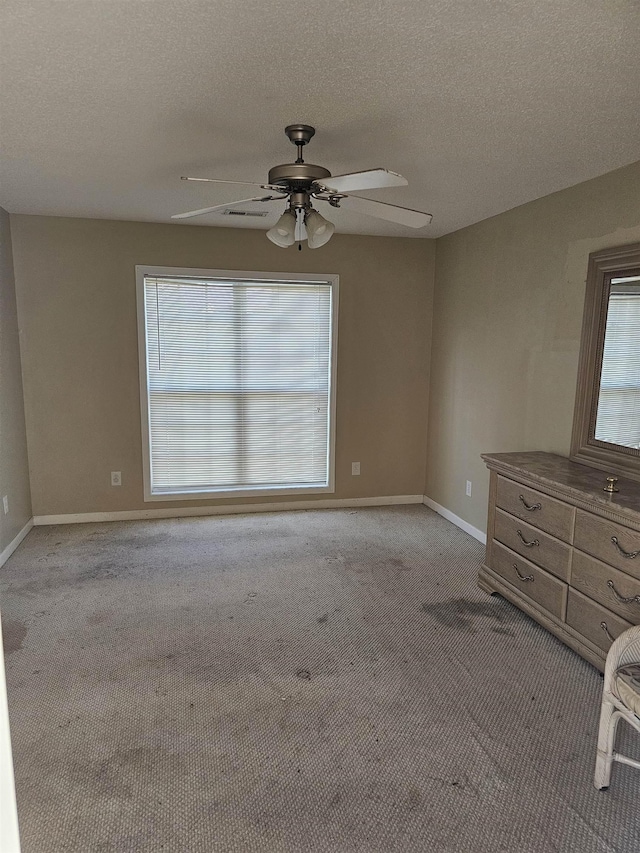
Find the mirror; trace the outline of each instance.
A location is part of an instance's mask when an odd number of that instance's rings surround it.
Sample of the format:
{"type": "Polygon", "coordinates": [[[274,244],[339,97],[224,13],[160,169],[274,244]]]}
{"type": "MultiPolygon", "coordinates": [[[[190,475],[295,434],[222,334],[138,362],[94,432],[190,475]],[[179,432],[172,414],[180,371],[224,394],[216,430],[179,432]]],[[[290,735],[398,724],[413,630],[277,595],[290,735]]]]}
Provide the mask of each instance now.
{"type": "Polygon", "coordinates": [[[609,472],[640,480],[640,243],[604,250],[590,255],[589,262],[571,454],[571,458],[609,472]]]}
{"type": "Polygon", "coordinates": [[[595,440],[640,450],[640,275],[611,279],[604,336],[602,363],[595,426],[595,440]]]}

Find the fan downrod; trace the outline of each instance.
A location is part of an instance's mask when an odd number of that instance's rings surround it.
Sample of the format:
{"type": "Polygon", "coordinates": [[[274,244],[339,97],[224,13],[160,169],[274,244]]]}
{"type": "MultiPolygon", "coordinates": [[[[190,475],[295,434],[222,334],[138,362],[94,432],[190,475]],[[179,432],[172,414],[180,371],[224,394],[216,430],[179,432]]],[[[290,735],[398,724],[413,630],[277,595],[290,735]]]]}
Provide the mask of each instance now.
{"type": "Polygon", "coordinates": [[[302,155],[303,148],[315,134],[315,128],[305,124],[293,124],[285,127],[285,133],[292,143],[297,146],[298,156],[295,163],[276,166],[269,170],[268,184],[281,186],[289,192],[309,192],[313,183],[332,176],[330,172],[323,167],[304,162],[302,155]]]}
{"type": "Polygon", "coordinates": [[[297,155],[296,163],[300,164],[304,163],[302,154],[304,145],[308,143],[315,133],[315,129],[311,126],[303,124],[288,125],[285,129],[285,133],[290,140],[297,148],[297,155]]]}

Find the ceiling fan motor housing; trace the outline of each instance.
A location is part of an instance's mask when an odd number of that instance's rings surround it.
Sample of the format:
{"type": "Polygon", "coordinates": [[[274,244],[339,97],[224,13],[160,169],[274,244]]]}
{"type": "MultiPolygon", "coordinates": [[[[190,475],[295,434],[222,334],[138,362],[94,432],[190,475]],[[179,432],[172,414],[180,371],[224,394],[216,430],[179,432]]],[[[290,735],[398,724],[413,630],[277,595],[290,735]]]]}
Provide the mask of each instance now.
{"type": "Polygon", "coordinates": [[[268,175],[268,184],[273,185],[278,185],[293,190],[305,190],[310,188],[313,182],[331,177],[331,172],[323,167],[307,163],[295,163],[276,166],[270,169],[268,175]]]}
{"type": "Polygon", "coordinates": [[[292,143],[298,147],[299,159],[295,163],[276,166],[269,170],[268,179],[268,184],[282,187],[291,195],[290,202],[292,207],[301,208],[309,206],[309,196],[314,182],[330,177],[331,173],[323,167],[303,162],[301,154],[302,146],[306,145],[315,134],[315,130],[312,126],[303,124],[293,124],[285,127],[285,133],[292,143]]]}

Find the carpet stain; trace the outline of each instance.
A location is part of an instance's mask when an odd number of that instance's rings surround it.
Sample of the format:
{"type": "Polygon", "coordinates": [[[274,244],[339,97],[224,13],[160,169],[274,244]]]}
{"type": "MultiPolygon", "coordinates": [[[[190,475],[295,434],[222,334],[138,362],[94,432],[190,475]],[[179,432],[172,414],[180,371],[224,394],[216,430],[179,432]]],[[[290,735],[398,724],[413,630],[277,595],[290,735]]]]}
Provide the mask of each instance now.
{"type": "MultiPolygon", "coordinates": [[[[518,618],[517,611],[501,607],[499,602],[483,602],[473,601],[463,598],[459,598],[448,601],[440,602],[426,602],[421,605],[421,610],[432,616],[444,626],[464,631],[471,631],[474,617],[494,620],[501,624],[513,622],[518,618]]],[[[503,633],[500,629],[493,628],[492,630],[503,633]]]]}
{"type": "Polygon", "coordinates": [[[73,766],[70,772],[70,778],[85,791],[96,796],[128,800],[134,796],[134,792],[140,788],[141,780],[151,780],[156,773],[167,772],[175,777],[182,772],[180,758],[160,748],[143,746],[117,749],[106,759],[99,762],[73,766]]]}
{"type": "Polygon", "coordinates": [[[407,799],[406,806],[408,810],[412,811],[420,807],[422,803],[422,799],[421,792],[415,787],[410,787],[409,790],[407,799]]]}
{"type": "Polygon", "coordinates": [[[117,750],[111,760],[112,766],[123,768],[132,766],[138,769],[151,769],[158,763],[159,755],[159,750],[156,748],[138,746],[126,749],[121,749],[117,750]]]}
{"type": "Polygon", "coordinates": [[[25,583],[17,583],[11,587],[11,591],[20,594],[27,594],[31,593],[36,595],[42,592],[48,592],[62,586],[70,584],[67,576],[63,576],[54,572],[59,571],[58,567],[51,567],[46,569],[42,576],[25,583]]]}
{"type": "Polygon", "coordinates": [[[338,790],[332,797],[329,803],[330,808],[338,806],[342,801],[343,798],[341,793],[338,790]]]}
{"type": "Polygon", "coordinates": [[[19,583],[12,587],[12,592],[19,594],[30,594],[37,595],[41,593],[50,593],[68,587],[80,586],[88,582],[117,578],[124,571],[124,567],[114,562],[108,561],[102,561],[89,566],[78,573],[73,572],[58,566],[50,566],[42,570],[42,574],[25,583],[19,583]]]}
{"type": "Polygon", "coordinates": [[[102,561],[73,577],[65,578],[65,582],[70,582],[75,585],[84,583],[90,581],[100,580],[117,578],[121,569],[119,565],[111,561],[102,561]]]}
{"type": "Polygon", "coordinates": [[[392,558],[388,560],[389,564],[395,568],[401,571],[411,571],[412,567],[408,565],[402,560],[398,558],[392,558]]]}
{"type": "Polygon", "coordinates": [[[110,609],[104,610],[98,610],[93,613],[88,617],[86,621],[88,625],[94,626],[102,624],[112,619],[114,614],[114,611],[110,609]]]}
{"type": "Polygon", "coordinates": [[[496,634],[512,637],[516,635],[514,632],[506,628],[496,627],[491,627],[491,631],[496,634]]]}
{"type": "Polygon", "coordinates": [[[317,622],[322,624],[327,622],[329,617],[329,613],[326,613],[317,618],[317,622]]]}
{"type": "Polygon", "coordinates": [[[10,619],[4,619],[2,625],[2,631],[4,649],[6,656],[20,650],[28,630],[25,624],[16,620],[10,619]]]}
{"type": "Polygon", "coordinates": [[[140,533],[132,536],[118,538],[115,543],[118,547],[138,549],[164,544],[171,540],[171,535],[161,533],[149,534],[140,533]]]}

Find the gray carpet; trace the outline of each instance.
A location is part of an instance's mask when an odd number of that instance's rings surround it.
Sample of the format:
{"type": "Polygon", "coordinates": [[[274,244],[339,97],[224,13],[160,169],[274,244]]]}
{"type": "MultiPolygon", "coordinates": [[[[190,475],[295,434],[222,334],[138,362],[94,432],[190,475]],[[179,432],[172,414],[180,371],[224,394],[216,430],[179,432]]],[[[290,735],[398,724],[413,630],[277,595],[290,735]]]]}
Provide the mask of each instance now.
{"type": "MultiPolygon", "coordinates": [[[[24,853],[159,851],[193,853],[216,851],[527,851],[631,851],[640,849],[640,773],[617,764],[608,793],[591,787],[601,682],[598,672],[503,599],[485,596],[474,584],[483,546],[426,508],[417,506],[36,528],[0,573],[18,802],[24,853]]],[[[622,743],[637,757],[640,746],[626,730],[622,743]]]]}

